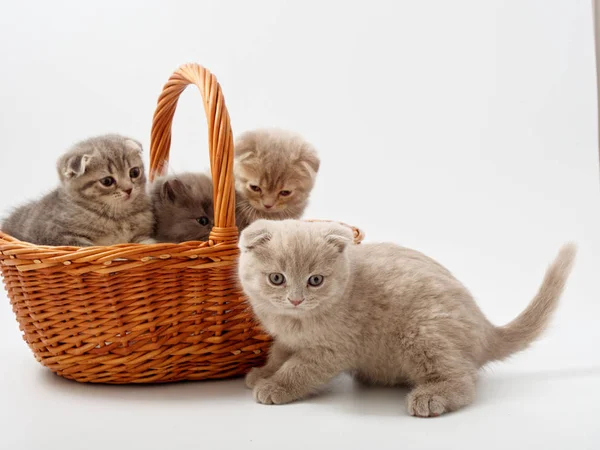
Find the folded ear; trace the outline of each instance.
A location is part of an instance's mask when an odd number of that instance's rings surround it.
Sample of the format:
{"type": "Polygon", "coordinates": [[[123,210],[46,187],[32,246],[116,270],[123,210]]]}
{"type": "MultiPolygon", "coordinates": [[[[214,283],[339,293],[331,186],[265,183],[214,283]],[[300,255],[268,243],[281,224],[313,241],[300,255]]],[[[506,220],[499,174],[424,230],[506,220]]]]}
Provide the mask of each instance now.
{"type": "Polygon", "coordinates": [[[315,149],[309,144],[305,144],[300,156],[299,161],[302,164],[309,174],[311,178],[315,178],[317,174],[320,167],[320,160],[317,154],[315,149]]]}
{"type": "Polygon", "coordinates": [[[59,174],[61,180],[76,178],[84,174],[86,169],[93,158],[93,155],[89,154],[85,154],[81,155],[66,155],[58,161],[57,167],[59,174]]]}
{"type": "Polygon", "coordinates": [[[129,139],[129,138],[125,140],[125,145],[126,149],[137,152],[137,153],[141,154],[142,152],[142,144],[134,139],[129,139]]]}
{"type": "Polygon", "coordinates": [[[250,132],[245,132],[236,138],[234,145],[234,158],[235,162],[241,162],[251,157],[255,154],[256,150],[257,142],[257,137],[256,132],[248,131],[250,132]]]}
{"type": "Polygon", "coordinates": [[[268,229],[268,221],[264,220],[258,220],[253,223],[242,232],[239,242],[239,246],[242,251],[250,251],[265,244],[271,240],[272,234],[268,229]]]}
{"type": "Polygon", "coordinates": [[[327,243],[335,247],[340,253],[343,252],[348,245],[353,242],[354,236],[353,232],[347,227],[340,225],[338,225],[328,229],[325,233],[325,239],[327,243]]]}
{"type": "Polygon", "coordinates": [[[161,188],[161,195],[164,199],[168,200],[173,203],[177,201],[177,199],[182,197],[185,193],[185,185],[177,178],[165,180],[161,188]]]}

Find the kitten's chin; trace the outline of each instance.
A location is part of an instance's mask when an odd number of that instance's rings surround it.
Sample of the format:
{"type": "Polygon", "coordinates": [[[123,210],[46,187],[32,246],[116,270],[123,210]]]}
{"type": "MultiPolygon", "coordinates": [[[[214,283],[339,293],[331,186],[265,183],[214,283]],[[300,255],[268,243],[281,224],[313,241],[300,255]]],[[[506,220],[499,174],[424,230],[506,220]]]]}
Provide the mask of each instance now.
{"type": "Polygon", "coordinates": [[[115,218],[125,217],[131,214],[134,204],[138,199],[133,195],[128,198],[127,197],[113,198],[103,202],[102,205],[102,209],[111,216],[115,218]]]}
{"type": "Polygon", "coordinates": [[[290,216],[291,212],[290,208],[287,206],[275,206],[268,209],[261,206],[260,205],[259,210],[264,216],[276,220],[290,216]]]}

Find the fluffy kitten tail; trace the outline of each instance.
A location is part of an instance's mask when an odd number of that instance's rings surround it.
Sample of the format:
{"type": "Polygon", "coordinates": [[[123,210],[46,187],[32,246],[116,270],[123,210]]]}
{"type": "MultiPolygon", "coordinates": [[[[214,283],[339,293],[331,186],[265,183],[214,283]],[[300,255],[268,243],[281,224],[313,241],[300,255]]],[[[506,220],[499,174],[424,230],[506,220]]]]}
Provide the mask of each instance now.
{"type": "Polygon", "coordinates": [[[547,270],[543,281],[536,296],[521,314],[505,326],[493,328],[487,361],[501,360],[528,347],[543,332],[558,304],[559,299],[563,291],[568,277],[571,271],[577,250],[575,245],[571,243],[562,247],[556,258],[547,270]]]}

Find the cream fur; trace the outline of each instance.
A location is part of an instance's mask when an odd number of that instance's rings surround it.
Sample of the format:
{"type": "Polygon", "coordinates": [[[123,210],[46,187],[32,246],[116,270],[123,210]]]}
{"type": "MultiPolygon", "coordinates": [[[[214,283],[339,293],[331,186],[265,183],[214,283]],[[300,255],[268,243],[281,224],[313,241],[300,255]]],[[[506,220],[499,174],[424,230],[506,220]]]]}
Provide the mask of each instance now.
{"type": "Polygon", "coordinates": [[[416,251],[388,243],[352,245],[352,234],[345,226],[323,223],[311,223],[289,220],[279,222],[260,220],[250,225],[241,235],[239,270],[240,281],[260,322],[275,339],[266,366],[249,371],[246,380],[257,402],[268,404],[281,404],[308,397],[340,372],[348,371],[363,382],[385,385],[409,384],[412,388],[407,400],[408,413],[423,417],[435,416],[463,407],[473,401],[478,368],[490,361],[502,359],[527,347],[545,328],[564,288],[576,251],[573,245],[565,245],[549,268],[538,293],[523,313],[505,327],[494,327],[484,316],[465,287],[446,269],[430,258],[416,251]],[[271,273],[283,274],[286,282],[277,287],[268,280],[271,273]],[[307,282],[312,275],[323,275],[323,282],[316,288],[307,282]],[[303,301],[295,307],[290,300],[303,301]]]}
{"type": "Polygon", "coordinates": [[[300,218],[306,208],[320,165],[320,161],[313,146],[296,133],[277,129],[260,129],[243,133],[235,141],[235,151],[234,170],[236,186],[236,220],[238,228],[242,230],[251,223],[259,219],[279,220],[300,218]]]}

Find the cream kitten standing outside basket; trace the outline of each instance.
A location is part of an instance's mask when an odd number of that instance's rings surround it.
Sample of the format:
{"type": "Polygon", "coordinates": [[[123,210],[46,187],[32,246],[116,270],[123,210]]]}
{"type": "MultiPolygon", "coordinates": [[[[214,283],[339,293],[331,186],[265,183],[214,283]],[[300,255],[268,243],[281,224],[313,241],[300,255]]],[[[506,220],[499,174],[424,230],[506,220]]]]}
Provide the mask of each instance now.
{"type": "Polygon", "coordinates": [[[565,245],[551,265],[537,294],[526,309],[508,325],[496,328],[484,316],[465,287],[444,267],[421,253],[392,244],[372,244],[352,245],[352,232],[342,225],[291,221],[256,221],[241,234],[240,245],[239,278],[261,323],[275,339],[267,364],[248,373],[246,380],[257,402],[268,404],[282,404],[307,397],[342,371],[348,371],[364,382],[385,385],[407,384],[413,388],[408,397],[409,414],[424,417],[435,416],[467,406],[474,399],[477,370],[490,361],[499,360],[524,349],[542,333],[557,305],[575,257],[575,246],[565,245]]]}

